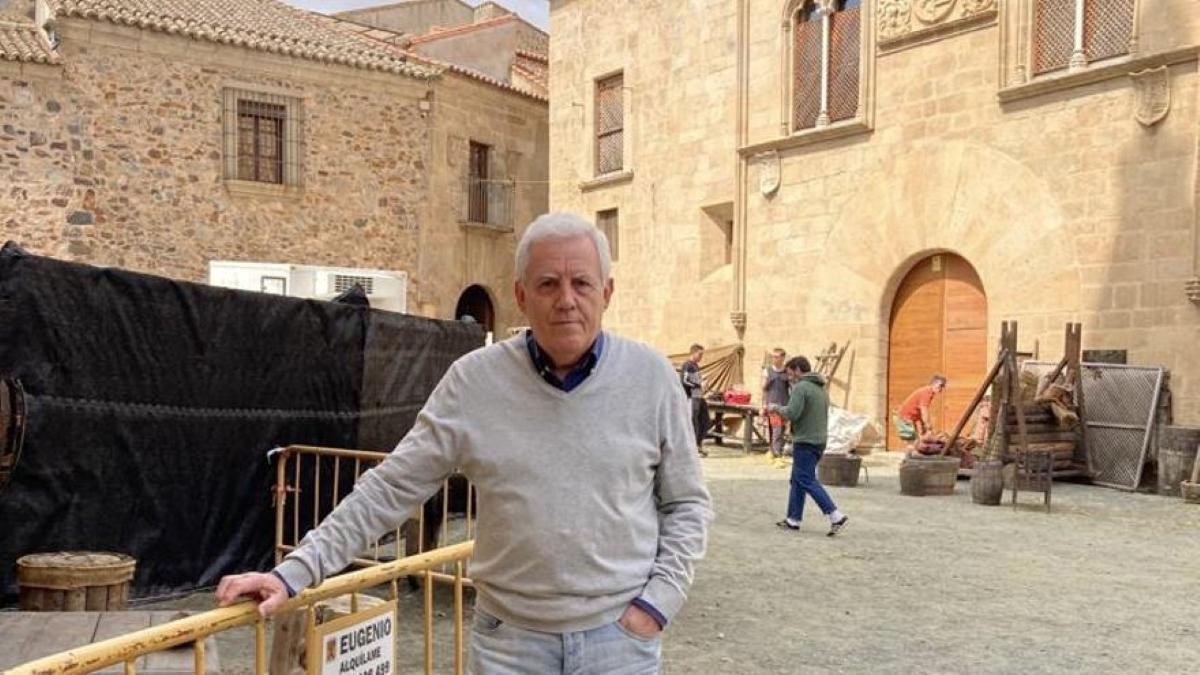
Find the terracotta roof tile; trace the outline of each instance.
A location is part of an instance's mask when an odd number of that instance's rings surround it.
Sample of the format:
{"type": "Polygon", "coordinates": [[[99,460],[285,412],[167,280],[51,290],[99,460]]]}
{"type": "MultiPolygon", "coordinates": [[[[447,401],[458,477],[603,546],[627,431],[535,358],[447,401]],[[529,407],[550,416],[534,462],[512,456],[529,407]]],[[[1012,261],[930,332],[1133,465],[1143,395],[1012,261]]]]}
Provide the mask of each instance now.
{"type": "Polygon", "coordinates": [[[413,63],[403,55],[382,47],[379,42],[332,28],[317,15],[273,0],[50,0],[57,15],[104,21],[318,61],[341,64],[364,69],[391,72],[424,79],[435,77],[442,71],[433,65],[413,63]]]}
{"type": "Polygon", "coordinates": [[[549,62],[548,55],[544,53],[522,49],[517,49],[516,54],[519,58],[542,63],[543,64],[548,64],[549,62]]]}
{"type": "Polygon", "coordinates": [[[5,21],[0,21],[0,60],[49,64],[56,64],[61,63],[60,55],[52,48],[43,32],[32,24],[21,24],[5,21]]]}

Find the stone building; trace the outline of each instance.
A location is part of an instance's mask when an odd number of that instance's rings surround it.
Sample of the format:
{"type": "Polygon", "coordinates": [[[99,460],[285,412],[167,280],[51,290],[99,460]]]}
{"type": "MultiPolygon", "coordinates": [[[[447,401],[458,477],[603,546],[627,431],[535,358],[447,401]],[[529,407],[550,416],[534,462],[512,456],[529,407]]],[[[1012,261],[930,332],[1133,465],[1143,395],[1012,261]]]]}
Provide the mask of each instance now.
{"type": "Polygon", "coordinates": [[[332,15],[349,26],[375,38],[391,42],[422,56],[453,67],[461,67],[544,97],[548,86],[548,34],[492,1],[473,7],[460,0],[403,0],[398,2],[338,13],[332,15]]]}
{"type": "Polygon", "coordinates": [[[1129,362],[1169,367],[1176,421],[1200,424],[1200,271],[1197,215],[1200,126],[1200,13],[1194,0],[719,0],[695,4],[656,0],[551,0],[551,207],[590,213],[618,239],[612,327],[677,352],[692,342],[746,344],[746,380],[756,382],[761,354],[775,345],[810,354],[834,341],[853,340],[853,355],[834,387],[835,400],[883,420],[909,391],[936,371],[950,375],[952,386],[938,417],[952,424],[987,371],[1003,319],[1019,321],[1021,349],[1058,359],[1064,322],[1082,321],[1084,347],[1126,350],[1129,362]]]}
{"type": "Polygon", "coordinates": [[[509,290],[515,238],[521,226],[546,209],[548,149],[546,97],[466,67],[423,58],[382,35],[366,35],[348,23],[269,0],[36,0],[7,2],[0,22],[0,222],[4,235],[36,253],[202,282],[210,260],[238,260],[407,271],[409,311],[443,319],[470,312],[499,330],[521,322],[509,290]]]}

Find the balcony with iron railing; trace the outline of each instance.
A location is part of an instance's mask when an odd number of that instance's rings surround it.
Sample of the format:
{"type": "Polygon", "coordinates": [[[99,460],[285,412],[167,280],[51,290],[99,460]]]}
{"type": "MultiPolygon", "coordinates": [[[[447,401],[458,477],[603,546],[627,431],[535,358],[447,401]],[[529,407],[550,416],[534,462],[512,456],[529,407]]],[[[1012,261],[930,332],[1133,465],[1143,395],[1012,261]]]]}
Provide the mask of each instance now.
{"type": "Polygon", "coordinates": [[[463,180],[462,201],[459,219],[464,226],[493,230],[499,232],[513,232],[513,210],[515,190],[514,182],[510,180],[490,179],[470,177],[463,180]]]}

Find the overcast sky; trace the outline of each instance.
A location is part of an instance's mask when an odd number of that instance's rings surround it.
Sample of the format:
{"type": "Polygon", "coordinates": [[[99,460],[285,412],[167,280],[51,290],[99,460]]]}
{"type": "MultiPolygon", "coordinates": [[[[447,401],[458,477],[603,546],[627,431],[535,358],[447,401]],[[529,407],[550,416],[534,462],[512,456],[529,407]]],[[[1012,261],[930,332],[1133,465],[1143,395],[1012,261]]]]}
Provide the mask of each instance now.
{"type": "MultiPolygon", "coordinates": [[[[544,30],[548,30],[549,24],[549,0],[491,0],[498,4],[506,7],[516,12],[529,22],[544,30]]],[[[390,4],[396,0],[283,0],[289,4],[307,9],[325,13],[329,13],[380,5],[390,4]]],[[[463,0],[468,4],[475,6],[480,4],[485,0],[463,0]]]]}

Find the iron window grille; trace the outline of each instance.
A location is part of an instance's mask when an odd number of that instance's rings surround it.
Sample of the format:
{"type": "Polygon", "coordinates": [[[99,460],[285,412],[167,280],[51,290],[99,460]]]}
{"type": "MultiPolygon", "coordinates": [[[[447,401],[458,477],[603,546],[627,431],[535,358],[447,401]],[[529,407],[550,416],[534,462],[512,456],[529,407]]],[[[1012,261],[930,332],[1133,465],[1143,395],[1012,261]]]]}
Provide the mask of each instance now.
{"type": "Polygon", "coordinates": [[[482,178],[468,176],[463,183],[463,200],[461,210],[461,218],[463,222],[478,225],[483,225],[495,230],[509,232],[513,231],[513,206],[515,187],[513,181],[482,178]]]}
{"type": "Polygon", "coordinates": [[[295,97],[229,87],[224,90],[223,103],[224,160],[223,173],[224,179],[292,186],[302,185],[301,163],[304,145],[302,127],[301,100],[295,97]]]}

